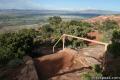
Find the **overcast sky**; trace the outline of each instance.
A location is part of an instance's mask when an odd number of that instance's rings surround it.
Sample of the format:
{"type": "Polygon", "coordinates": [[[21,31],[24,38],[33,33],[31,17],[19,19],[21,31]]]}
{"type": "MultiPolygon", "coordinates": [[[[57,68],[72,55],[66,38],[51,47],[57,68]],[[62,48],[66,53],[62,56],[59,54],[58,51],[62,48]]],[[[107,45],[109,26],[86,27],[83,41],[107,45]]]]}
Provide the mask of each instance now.
{"type": "Polygon", "coordinates": [[[0,9],[34,9],[38,10],[41,9],[45,9],[60,10],[77,10],[92,9],[106,10],[119,11],[120,11],[120,0],[0,0],[0,9]]]}

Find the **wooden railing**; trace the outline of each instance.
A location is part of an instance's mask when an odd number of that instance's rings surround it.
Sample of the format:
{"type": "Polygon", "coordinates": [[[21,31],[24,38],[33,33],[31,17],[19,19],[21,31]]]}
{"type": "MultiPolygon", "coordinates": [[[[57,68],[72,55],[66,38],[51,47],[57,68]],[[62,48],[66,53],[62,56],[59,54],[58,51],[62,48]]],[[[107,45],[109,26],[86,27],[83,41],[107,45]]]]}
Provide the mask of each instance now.
{"type": "Polygon", "coordinates": [[[61,39],[62,39],[63,45],[63,51],[65,47],[65,38],[68,37],[74,38],[87,41],[90,42],[100,44],[105,46],[105,50],[104,48],[105,52],[107,49],[108,43],[106,43],[102,42],[89,39],[80,37],[72,36],[74,35],[63,34],[60,38],[55,44],[53,47],[53,54],[54,52],[55,46],[58,44],[61,39]]]}

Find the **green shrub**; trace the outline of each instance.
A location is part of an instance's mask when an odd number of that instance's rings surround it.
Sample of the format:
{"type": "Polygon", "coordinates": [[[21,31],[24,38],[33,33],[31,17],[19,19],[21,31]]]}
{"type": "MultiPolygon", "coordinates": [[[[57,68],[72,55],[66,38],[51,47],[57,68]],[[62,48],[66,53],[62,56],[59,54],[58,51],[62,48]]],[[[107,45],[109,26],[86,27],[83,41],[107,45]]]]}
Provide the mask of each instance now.
{"type": "Polygon", "coordinates": [[[116,30],[114,30],[112,38],[112,45],[111,43],[108,47],[108,53],[112,54],[114,58],[120,57],[120,29],[116,30]]]}
{"type": "Polygon", "coordinates": [[[9,60],[17,58],[21,58],[28,53],[31,53],[33,45],[34,37],[36,36],[36,32],[32,29],[24,29],[17,32],[9,33],[0,34],[0,64],[6,64],[9,60]]]}
{"type": "Polygon", "coordinates": [[[82,80],[92,80],[92,76],[88,73],[82,75],[82,80]]]}
{"type": "Polygon", "coordinates": [[[97,80],[94,78],[98,77],[102,77],[103,76],[102,73],[98,73],[94,71],[89,71],[82,74],[82,80],[97,80]]]}
{"type": "Polygon", "coordinates": [[[101,69],[99,64],[95,64],[94,66],[93,64],[93,70],[97,73],[101,73],[101,69]]]}
{"type": "MultiPolygon", "coordinates": [[[[69,22],[62,21],[61,17],[57,16],[53,16],[55,17],[50,17],[48,21],[49,21],[49,24],[46,24],[41,27],[41,38],[43,42],[44,40],[44,42],[48,40],[54,40],[54,42],[60,38],[60,36],[62,36],[64,34],[68,34],[80,37],[88,37],[88,34],[87,33],[91,31],[92,28],[90,23],[79,21],[75,21],[73,20],[69,22]]],[[[83,48],[81,47],[86,46],[86,43],[85,42],[80,40],[72,39],[72,41],[70,41],[66,39],[66,43],[65,41],[66,46],[70,46],[74,48],[79,47],[83,48]]],[[[61,46],[61,42],[57,45],[61,46]]]]}
{"type": "Polygon", "coordinates": [[[48,22],[53,25],[57,25],[61,23],[62,21],[61,17],[57,16],[52,16],[54,17],[49,17],[48,22]]]}
{"type": "Polygon", "coordinates": [[[111,40],[113,32],[115,29],[119,29],[119,26],[117,22],[113,20],[108,20],[110,19],[107,20],[104,22],[103,23],[101,26],[100,25],[98,29],[100,33],[101,31],[103,35],[102,41],[107,42],[109,42],[111,40]]]}
{"type": "Polygon", "coordinates": [[[106,31],[104,32],[111,30],[119,28],[119,26],[117,22],[113,20],[108,20],[110,19],[107,20],[101,24],[103,25],[101,26],[100,27],[100,31],[104,31],[102,32],[106,31]]]}
{"type": "Polygon", "coordinates": [[[109,30],[109,31],[103,33],[103,34],[101,41],[103,42],[107,42],[108,44],[111,40],[113,32],[113,30],[109,30]]]}

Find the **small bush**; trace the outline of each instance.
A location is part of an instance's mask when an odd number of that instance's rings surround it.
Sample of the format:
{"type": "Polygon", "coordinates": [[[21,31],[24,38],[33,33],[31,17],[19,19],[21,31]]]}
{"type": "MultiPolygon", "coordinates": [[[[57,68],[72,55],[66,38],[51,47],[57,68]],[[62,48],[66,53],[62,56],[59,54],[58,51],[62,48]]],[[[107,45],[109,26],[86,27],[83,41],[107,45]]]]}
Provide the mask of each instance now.
{"type": "Polygon", "coordinates": [[[82,75],[82,80],[92,80],[92,76],[88,73],[86,73],[82,75]]]}
{"type": "Polygon", "coordinates": [[[98,77],[102,77],[102,73],[98,73],[94,71],[89,71],[82,74],[82,80],[96,80],[93,78],[98,77]]]}
{"type": "Polygon", "coordinates": [[[99,64],[95,64],[94,66],[93,64],[93,70],[97,73],[101,73],[101,69],[99,64]]]}

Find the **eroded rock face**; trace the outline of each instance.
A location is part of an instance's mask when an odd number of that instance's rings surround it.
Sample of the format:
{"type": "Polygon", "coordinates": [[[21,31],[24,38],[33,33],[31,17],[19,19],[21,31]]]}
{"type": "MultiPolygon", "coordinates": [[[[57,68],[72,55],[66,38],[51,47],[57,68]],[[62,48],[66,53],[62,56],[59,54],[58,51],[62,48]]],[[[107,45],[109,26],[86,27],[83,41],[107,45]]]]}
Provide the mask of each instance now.
{"type": "Polygon", "coordinates": [[[45,79],[50,80],[80,80],[80,73],[83,72],[85,71],[83,70],[90,68],[90,66],[93,66],[93,64],[101,64],[95,59],[99,59],[99,55],[102,55],[104,50],[100,51],[97,49],[102,49],[105,47],[101,48],[100,46],[96,46],[96,47],[89,48],[78,51],[71,49],[65,48],[65,49],[53,54],[42,56],[44,57],[35,58],[34,60],[38,74],[41,80],[47,80],[45,79]],[[87,54],[84,54],[84,52],[87,52],[87,54]],[[91,50],[91,51],[89,50],[90,48],[91,50]],[[93,58],[94,57],[96,58],[93,58]]]}
{"type": "Polygon", "coordinates": [[[22,67],[19,73],[16,77],[16,80],[38,80],[38,78],[36,70],[34,66],[34,64],[31,57],[27,56],[24,57],[25,64],[23,68],[22,67]]]}
{"type": "Polygon", "coordinates": [[[71,66],[72,64],[72,60],[74,56],[72,54],[65,51],[60,51],[54,54],[47,55],[39,58],[36,58],[34,59],[35,63],[39,76],[42,80],[48,79],[48,78],[53,76],[57,74],[58,72],[59,74],[59,71],[63,69],[71,66]]]}
{"type": "Polygon", "coordinates": [[[23,60],[22,59],[22,63],[20,59],[20,62],[18,59],[12,60],[12,63],[11,61],[8,67],[8,65],[0,68],[0,80],[38,80],[38,78],[36,70],[34,66],[34,64],[32,58],[28,56],[25,56],[23,60]]]}

